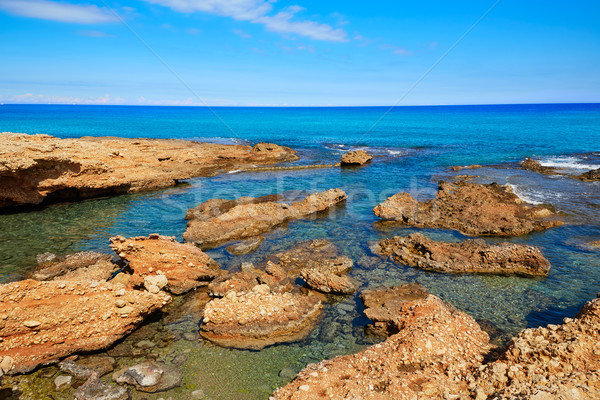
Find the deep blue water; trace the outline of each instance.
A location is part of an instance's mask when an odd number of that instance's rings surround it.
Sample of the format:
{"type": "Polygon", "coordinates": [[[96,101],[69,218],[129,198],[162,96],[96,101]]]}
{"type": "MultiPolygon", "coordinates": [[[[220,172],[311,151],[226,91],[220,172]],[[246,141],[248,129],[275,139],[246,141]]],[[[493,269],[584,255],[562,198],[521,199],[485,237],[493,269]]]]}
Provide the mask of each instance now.
{"type": "MultiPolygon", "coordinates": [[[[387,107],[343,108],[216,108],[164,107],[0,105],[0,131],[50,134],[58,137],[107,136],[171,138],[225,142],[273,142],[300,150],[301,163],[333,163],[348,149],[363,148],[378,156],[371,164],[359,169],[332,169],[254,173],[238,173],[189,180],[189,184],[154,192],[103,199],[94,199],[75,204],[59,204],[28,213],[0,215],[0,273],[3,279],[14,279],[44,251],[65,253],[88,249],[108,251],[108,237],[115,235],[145,235],[155,232],[180,237],[185,229],[185,210],[213,197],[231,198],[262,195],[290,190],[318,191],[340,186],[350,195],[346,205],[331,211],[327,217],[295,222],[268,235],[259,252],[249,256],[231,257],[220,248],[209,253],[226,268],[236,268],[242,260],[258,261],[267,254],[308,238],[329,238],[357,263],[352,275],[361,282],[363,288],[416,281],[474,317],[492,322],[503,331],[502,341],[523,328],[558,322],[574,313],[600,290],[600,252],[588,246],[589,241],[600,240],[600,182],[586,183],[565,177],[541,175],[511,167],[528,155],[545,164],[564,168],[567,173],[580,173],[600,166],[600,104],[566,104],[558,105],[515,105],[406,107],[394,108],[382,119],[387,107]],[[550,276],[541,280],[513,277],[452,276],[428,273],[373,259],[368,247],[371,241],[416,231],[408,227],[380,227],[371,209],[392,194],[406,190],[421,199],[433,198],[439,179],[450,179],[458,174],[478,175],[475,181],[509,183],[526,201],[551,204],[564,213],[567,226],[508,240],[540,246],[552,265],[550,276]],[[487,168],[451,173],[448,166],[474,164],[501,164],[512,168],[487,168]]],[[[294,367],[353,349],[359,338],[352,330],[336,339],[342,341],[334,351],[314,337],[301,351],[312,355],[294,367]]],[[[448,241],[465,238],[456,232],[424,229],[425,234],[448,241]]],[[[331,307],[323,324],[345,320],[331,307]]],[[[357,309],[353,318],[360,320],[357,309]]]]}

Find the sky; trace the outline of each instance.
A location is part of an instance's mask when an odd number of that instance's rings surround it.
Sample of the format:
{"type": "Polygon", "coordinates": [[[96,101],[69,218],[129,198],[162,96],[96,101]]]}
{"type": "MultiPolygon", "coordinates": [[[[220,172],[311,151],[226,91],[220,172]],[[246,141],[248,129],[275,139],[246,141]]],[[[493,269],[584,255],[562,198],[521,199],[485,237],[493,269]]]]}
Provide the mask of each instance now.
{"type": "Polygon", "coordinates": [[[600,3],[596,0],[553,1],[529,0],[382,1],[300,0],[0,0],[0,103],[255,106],[362,106],[600,102],[600,3]]]}

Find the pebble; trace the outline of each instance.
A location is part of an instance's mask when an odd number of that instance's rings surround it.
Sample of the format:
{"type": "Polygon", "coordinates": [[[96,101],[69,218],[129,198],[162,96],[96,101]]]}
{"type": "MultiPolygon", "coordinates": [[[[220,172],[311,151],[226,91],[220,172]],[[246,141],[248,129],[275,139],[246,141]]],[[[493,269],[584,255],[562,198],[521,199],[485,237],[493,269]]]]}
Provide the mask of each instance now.
{"type": "Polygon", "coordinates": [[[35,328],[41,325],[41,322],[34,320],[23,321],[23,325],[29,328],[35,328]]]}
{"type": "Polygon", "coordinates": [[[71,386],[72,381],[72,377],[68,375],[61,375],[56,378],[54,382],[55,384],[55,389],[58,391],[65,389],[71,386]]]}

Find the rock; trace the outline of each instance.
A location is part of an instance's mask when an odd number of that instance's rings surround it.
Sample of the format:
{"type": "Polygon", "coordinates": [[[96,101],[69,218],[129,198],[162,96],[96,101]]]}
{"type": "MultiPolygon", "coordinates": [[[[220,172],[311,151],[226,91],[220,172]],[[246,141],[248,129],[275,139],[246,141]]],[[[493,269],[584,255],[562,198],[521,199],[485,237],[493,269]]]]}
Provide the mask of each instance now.
{"type": "Polygon", "coordinates": [[[315,297],[289,293],[266,293],[262,288],[237,296],[235,292],[230,292],[225,298],[211,300],[204,309],[200,332],[203,337],[221,346],[257,350],[276,343],[292,342],[305,338],[316,325],[322,313],[321,301],[315,297]]]}
{"type": "Polygon", "coordinates": [[[331,189],[327,191],[310,195],[301,201],[297,201],[291,204],[279,203],[262,198],[255,199],[249,198],[235,202],[223,200],[210,200],[189,211],[186,217],[190,220],[183,236],[185,241],[192,242],[201,247],[206,248],[213,247],[228,241],[255,237],[268,231],[278,225],[290,220],[304,218],[312,214],[326,210],[346,199],[347,195],[341,189],[331,189]],[[226,211],[219,213],[222,209],[226,211]]]}
{"type": "Polygon", "coordinates": [[[530,158],[526,158],[522,163],[521,161],[521,166],[523,169],[544,174],[554,174],[557,172],[555,168],[544,166],[543,166],[537,161],[530,158]]]}
{"type": "Polygon", "coordinates": [[[130,396],[128,390],[123,387],[116,387],[108,385],[102,382],[97,374],[94,372],[83,385],[76,390],[74,394],[74,400],[129,400],[130,396]]]}
{"type": "Polygon", "coordinates": [[[456,172],[467,169],[479,169],[484,167],[482,165],[474,164],[473,165],[461,166],[454,166],[450,167],[450,170],[456,172]]]}
{"type": "Polygon", "coordinates": [[[600,249],[600,240],[596,240],[598,241],[593,241],[588,243],[589,247],[590,247],[594,249],[600,249]]]}
{"type": "Polygon", "coordinates": [[[340,294],[350,294],[356,291],[357,287],[347,276],[341,276],[329,271],[322,271],[315,269],[306,269],[301,271],[301,276],[305,281],[309,288],[325,293],[340,294]]]}
{"type": "Polygon", "coordinates": [[[92,252],[81,252],[73,254],[59,257],[49,253],[38,256],[38,264],[34,272],[28,275],[31,279],[40,280],[50,280],[73,281],[77,280],[98,281],[107,281],[120,267],[113,263],[111,255],[107,254],[92,252]]]}
{"type": "Polygon", "coordinates": [[[113,357],[103,356],[88,356],[90,357],[85,357],[74,360],[68,358],[60,362],[58,365],[61,371],[73,376],[78,379],[85,380],[89,378],[94,373],[101,377],[114,370],[116,363],[115,359],[113,357]]]}
{"type": "Polygon", "coordinates": [[[372,160],[373,157],[363,150],[356,151],[350,151],[342,155],[341,160],[341,166],[350,166],[363,165],[368,162],[372,160]]]}
{"type": "Polygon", "coordinates": [[[520,198],[513,193],[509,186],[502,186],[495,183],[482,185],[466,182],[459,182],[452,184],[441,180],[436,198],[425,202],[419,202],[406,193],[396,194],[374,208],[374,214],[385,220],[392,220],[416,227],[432,227],[447,229],[454,229],[468,235],[517,236],[562,225],[560,221],[550,219],[546,217],[556,215],[546,207],[525,204],[520,198]]]}
{"type": "Polygon", "coordinates": [[[72,377],[67,375],[61,375],[54,379],[55,387],[56,391],[61,391],[71,386],[72,381],[72,377]]]}
{"type": "Polygon", "coordinates": [[[153,361],[149,361],[143,363],[121,369],[113,374],[113,379],[118,383],[126,383],[134,386],[139,391],[155,393],[168,390],[180,386],[183,378],[182,373],[174,367],[153,361]]]}
{"type": "Polygon", "coordinates": [[[597,169],[588,171],[584,173],[577,176],[577,179],[584,181],[599,181],[600,179],[600,168],[597,169]]]}
{"type": "Polygon", "coordinates": [[[478,273],[508,275],[514,274],[525,276],[547,276],[550,269],[550,264],[537,247],[504,242],[498,245],[488,245],[481,239],[463,241],[459,243],[450,243],[434,241],[419,233],[415,233],[405,237],[398,236],[393,238],[380,241],[375,251],[382,255],[389,256],[396,262],[429,271],[449,273],[478,273]]]}
{"type": "Polygon", "coordinates": [[[253,147],[238,145],[224,145],[181,140],[147,139],[134,139],[107,137],[88,137],[73,139],[60,139],[47,135],[32,135],[4,132],[0,137],[0,208],[40,203],[48,201],[78,200],[91,197],[134,192],[171,186],[178,181],[198,176],[210,176],[225,170],[238,169],[244,165],[267,164],[297,160],[296,152],[288,148],[262,142],[253,147]]]}
{"type": "Polygon", "coordinates": [[[254,238],[226,247],[226,249],[230,254],[237,255],[242,255],[251,253],[257,250],[260,246],[264,239],[265,238],[261,236],[254,238]]]}
{"type": "Polygon", "coordinates": [[[218,275],[218,265],[207,255],[192,244],[183,244],[176,241],[174,237],[166,237],[155,234],[148,237],[135,237],[127,239],[121,236],[117,236],[110,239],[112,249],[121,257],[129,262],[129,267],[134,271],[129,281],[136,286],[143,286],[149,289],[152,285],[160,289],[165,288],[174,294],[181,294],[200,286],[213,279],[218,275]]]}
{"type": "Polygon", "coordinates": [[[2,329],[2,341],[0,341],[0,357],[10,356],[14,361],[14,367],[10,373],[25,373],[39,366],[53,363],[73,353],[94,351],[106,348],[119,339],[134,330],[144,317],[159,309],[170,302],[171,298],[164,294],[152,294],[145,291],[118,289],[110,283],[101,283],[92,288],[88,282],[37,281],[26,280],[0,285],[0,318],[2,329]],[[118,298],[123,298],[130,305],[118,309],[114,304],[118,298]],[[128,312],[120,315],[116,311],[129,308],[128,312]]]}
{"type": "Polygon", "coordinates": [[[12,357],[8,356],[3,356],[5,357],[0,357],[0,371],[4,372],[3,373],[3,374],[7,374],[13,369],[14,365],[14,360],[12,357]]]}
{"type": "Polygon", "coordinates": [[[471,317],[449,306],[435,296],[418,291],[414,297],[400,296],[397,302],[390,299],[385,303],[394,307],[389,312],[390,322],[396,325],[397,333],[391,336],[384,342],[370,347],[354,355],[340,356],[315,364],[311,364],[301,371],[296,379],[273,394],[273,399],[314,399],[318,398],[353,399],[407,399],[426,398],[435,399],[456,398],[450,395],[468,393],[468,382],[457,378],[482,361],[489,348],[488,337],[471,317]]]}

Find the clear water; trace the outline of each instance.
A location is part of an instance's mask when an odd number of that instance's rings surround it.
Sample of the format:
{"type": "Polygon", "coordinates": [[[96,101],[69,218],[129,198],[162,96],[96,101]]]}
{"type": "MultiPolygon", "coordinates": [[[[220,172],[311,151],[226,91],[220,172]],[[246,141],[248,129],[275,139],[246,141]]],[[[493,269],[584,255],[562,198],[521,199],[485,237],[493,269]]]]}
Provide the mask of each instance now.
{"type": "MultiPolygon", "coordinates": [[[[188,184],[154,192],[90,200],[73,204],[59,204],[31,212],[0,215],[0,276],[4,280],[15,279],[34,263],[35,255],[47,251],[63,254],[83,250],[108,251],[108,238],[114,235],[145,235],[156,232],[181,238],[186,210],[213,197],[231,198],[262,195],[292,190],[318,191],[340,186],[350,195],[348,201],[325,216],[292,223],[271,233],[257,253],[233,258],[220,247],[209,252],[225,268],[236,269],[242,260],[259,261],[273,251],[284,249],[303,239],[326,238],[333,241],[357,263],[352,275],[361,282],[362,288],[416,281],[475,318],[491,322],[498,330],[497,344],[524,328],[559,322],[566,316],[571,316],[600,290],[600,252],[586,245],[600,238],[600,182],[590,183],[509,168],[525,156],[533,156],[547,165],[563,167],[567,173],[580,173],[591,167],[600,168],[600,104],[582,105],[520,105],[498,106],[409,107],[393,109],[374,129],[370,128],[388,109],[384,108],[218,108],[214,111],[229,125],[229,129],[206,108],[87,106],[0,106],[0,131],[52,134],[59,137],[107,136],[174,138],[217,141],[226,143],[269,141],[299,149],[303,163],[333,163],[343,151],[363,147],[377,156],[370,165],[357,169],[329,169],[232,174],[190,180],[188,184]],[[431,274],[376,259],[369,251],[369,242],[415,231],[411,228],[379,224],[371,211],[374,206],[396,192],[408,191],[421,200],[434,197],[438,179],[449,179],[458,174],[477,175],[476,181],[510,183],[520,195],[531,202],[551,204],[564,213],[567,226],[508,240],[540,246],[553,266],[548,279],[431,274]],[[450,173],[448,166],[474,164],[501,164],[503,168],[487,168],[450,173]]],[[[177,340],[161,353],[186,352],[184,386],[168,394],[176,398],[186,398],[192,390],[203,389],[208,399],[260,399],[291,379],[282,370],[297,371],[308,363],[356,351],[371,342],[361,331],[365,323],[357,296],[335,298],[327,307],[324,321],[305,342],[271,347],[259,352],[227,350],[196,341],[177,340]]],[[[159,323],[163,332],[197,332],[198,314],[182,312],[180,318],[159,323]]],[[[453,231],[424,229],[424,233],[438,239],[457,240],[465,237],[453,231]]],[[[187,299],[180,299],[176,309],[184,310],[187,299]]]]}

